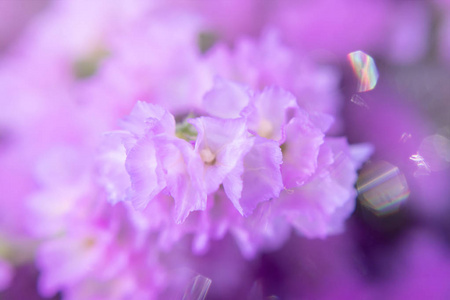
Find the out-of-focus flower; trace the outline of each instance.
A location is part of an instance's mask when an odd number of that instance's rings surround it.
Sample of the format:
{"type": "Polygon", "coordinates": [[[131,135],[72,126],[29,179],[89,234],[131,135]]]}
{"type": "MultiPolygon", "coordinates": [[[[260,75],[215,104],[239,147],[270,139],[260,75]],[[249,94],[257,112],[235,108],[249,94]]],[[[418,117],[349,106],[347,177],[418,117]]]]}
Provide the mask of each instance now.
{"type": "Polygon", "coordinates": [[[13,269],[11,265],[7,262],[3,260],[0,260],[0,291],[1,291],[7,288],[12,278],[13,274],[13,269]]]}
{"type": "Polygon", "coordinates": [[[28,223],[31,234],[41,240],[36,255],[36,263],[41,273],[39,280],[39,290],[42,295],[50,297],[61,291],[66,299],[88,299],[105,298],[110,299],[139,298],[157,299],[161,293],[167,289],[171,270],[169,265],[159,261],[159,248],[149,246],[156,243],[150,227],[143,226],[133,208],[121,203],[111,206],[107,204],[102,191],[97,188],[94,180],[90,177],[93,173],[92,164],[87,168],[81,163],[83,159],[75,155],[69,156],[70,149],[61,149],[45,158],[41,169],[37,174],[42,183],[41,189],[30,196],[28,203],[28,223]],[[49,166],[50,162],[59,169],[55,169],[49,166]],[[58,181],[48,179],[57,177],[58,181]],[[79,224],[75,228],[72,224],[79,224]]]}
{"type": "Polygon", "coordinates": [[[2,21],[0,24],[0,50],[2,50],[12,43],[15,39],[19,38],[20,34],[38,13],[48,4],[49,0],[38,0],[32,2],[26,3],[23,1],[4,1],[0,3],[0,18],[2,21]]]}
{"type": "Polygon", "coordinates": [[[361,1],[349,0],[338,2],[330,0],[322,0],[313,2],[303,1],[296,1],[284,0],[276,8],[276,12],[270,16],[274,19],[273,20],[282,30],[285,36],[290,43],[296,45],[300,48],[306,49],[310,51],[325,51],[343,56],[352,51],[363,49],[370,49],[376,47],[382,43],[382,39],[388,26],[384,18],[388,15],[389,1],[361,1]]]}
{"type": "Polygon", "coordinates": [[[212,67],[212,73],[248,86],[256,90],[262,89],[267,86],[278,86],[290,92],[294,95],[298,105],[309,112],[318,112],[332,115],[335,119],[333,126],[339,133],[340,127],[339,113],[341,105],[341,97],[338,91],[340,76],[338,70],[331,66],[317,64],[301,51],[286,47],[281,41],[281,33],[274,29],[269,29],[261,34],[260,40],[244,39],[239,39],[232,51],[222,44],[218,44],[207,53],[208,64],[212,67]]]}

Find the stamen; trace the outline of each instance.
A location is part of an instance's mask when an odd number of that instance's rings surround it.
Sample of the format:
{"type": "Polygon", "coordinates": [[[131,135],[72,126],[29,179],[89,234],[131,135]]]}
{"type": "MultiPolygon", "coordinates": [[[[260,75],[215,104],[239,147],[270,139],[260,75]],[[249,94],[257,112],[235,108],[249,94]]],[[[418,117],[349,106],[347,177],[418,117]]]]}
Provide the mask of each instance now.
{"type": "Polygon", "coordinates": [[[200,155],[202,159],[205,163],[206,164],[211,165],[215,163],[216,157],[214,153],[208,148],[205,148],[200,151],[200,155]]]}

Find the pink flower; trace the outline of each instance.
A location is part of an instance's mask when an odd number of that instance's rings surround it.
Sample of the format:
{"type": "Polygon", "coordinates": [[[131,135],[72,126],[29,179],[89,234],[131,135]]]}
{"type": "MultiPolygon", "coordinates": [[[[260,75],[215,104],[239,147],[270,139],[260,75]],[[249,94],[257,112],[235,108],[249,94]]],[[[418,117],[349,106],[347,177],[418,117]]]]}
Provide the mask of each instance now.
{"type": "Polygon", "coordinates": [[[326,138],[320,147],[316,161],[317,165],[312,174],[296,185],[283,192],[277,208],[297,230],[301,234],[311,238],[316,237],[325,237],[331,234],[339,233],[343,231],[345,221],[353,211],[355,206],[356,191],[353,187],[356,180],[356,171],[371,152],[371,148],[367,146],[352,147],[348,145],[344,138],[326,138]]]}
{"type": "MultiPolygon", "coordinates": [[[[122,196],[109,198],[114,202],[118,200],[131,200],[134,206],[139,209],[145,208],[149,202],[164,190],[174,197],[175,202],[176,218],[179,222],[183,221],[191,211],[204,208],[206,197],[205,190],[198,174],[192,170],[198,170],[202,164],[200,157],[194,153],[194,149],[190,143],[176,136],[175,118],[161,107],[139,101],[129,117],[123,120],[122,127],[126,130],[109,134],[109,140],[121,141],[124,146],[110,149],[111,153],[116,153],[119,161],[115,172],[119,174],[124,171],[120,164],[120,158],[125,159],[125,170],[129,175],[131,187],[123,187],[119,193],[122,196]],[[124,151],[126,152],[126,156],[119,156],[124,151]]],[[[125,179],[127,177],[118,175],[118,180],[106,172],[104,182],[111,184],[120,183],[120,179],[125,179]]]]}
{"type": "MultiPolygon", "coordinates": [[[[210,238],[221,238],[228,230],[236,239],[246,257],[251,257],[262,249],[277,248],[287,239],[291,225],[301,234],[311,237],[321,237],[341,231],[346,219],[354,209],[356,193],[353,186],[356,179],[356,170],[371,151],[367,146],[353,149],[342,139],[326,138],[326,132],[334,120],[331,116],[317,112],[309,113],[300,107],[293,95],[279,88],[267,88],[260,92],[254,92],[248,87],[221,79],[216,79],[215,85],[203,98],[204,111],[201,106],[197,113],[206,112],[207,116],[175,117],[161,107],[139,101],[128,118],[121,123],[124,130],[108,134],[123,143],[120,159],[116,161],[120,176],[110,176],[105,173],[103,181],[112,184],[127,174],[130,178],[118,185],[124,187],[130,182],[121,200],[130,200],[134,206],[145,210],[142,217],[151,219],[153,214],[172,215],[177,223],[184,223],[177,227],[162,219],[155,224],[167,246],[187,234],[194,234],[194,252],[205,252],[210,238]],[[170,197],[173,201],[172,209],[166,210],[171,206],[170,197]]],[[[114,152],[118,147],[108,149],[114,152]]]]}
{"type": "MultiPolygon", "coordinates": [[[[316,64],[312,58],[300,52],[287,47],[281,42],[281,38],[276,30],[267,30],[256,40],[242,38],[237,41],[232,52],[223,43],[213,47],[206,57],[210,66],[212,74],[235,81],[240,84],[249,86],[256,91],[269,87],[277,86],[290,92],[295,98],[298,105],[309,112],[316,112],[329,114],[335,117],[334,130],[340,129],[339,111],[340,107],[340,96],[338,92],[340,75],[334,67],[316,64]]],[[[231,100],[226,102],[231,104],[231,100]]],[[[238,101],[234,98],[233,102],[238,101]]]]}
{"type": "Polygon", "coordinates": [[[245,118],[229,119],[225,120],[216,118],[202,117],[190,120],[190,122],[197,130],[198,134],[195,145],[195,151],[201,158],[203,162],[203,180],[206,185],[207,194],[214,193],[222,183],[224,190],[239,212],[243,213],[243,209],[239,201],[241,195],[243,183],[241,177],[243,170],[243,160],[245,156],[251,148],[253,140],[248,136],[246,122],[245,118]]]}

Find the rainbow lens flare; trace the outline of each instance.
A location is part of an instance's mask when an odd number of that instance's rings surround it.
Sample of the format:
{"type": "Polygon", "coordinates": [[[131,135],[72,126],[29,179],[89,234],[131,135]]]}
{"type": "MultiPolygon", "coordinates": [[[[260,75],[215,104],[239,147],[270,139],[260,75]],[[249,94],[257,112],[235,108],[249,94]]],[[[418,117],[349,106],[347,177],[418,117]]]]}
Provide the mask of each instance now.
{"type": "Polygon", "coordinates": [[[409,196],[410,192],[405,176],[402,173],[396,166],[384,161],[379,161],[379,162],[368,164],[362,169],[357,182],[358,197],[362,205],[374,212],[378,216],[388,215],[396,212],[409,196]]]}
{"type": "Polygon", "coordinates": [[[374,59],[369,55],[361,51],[356,51],[348,54],[347,56],[349,60],[353,70],[358,79],[358,92],[365,92],[374,89],[377,83],[379,75],[374,59]]]}

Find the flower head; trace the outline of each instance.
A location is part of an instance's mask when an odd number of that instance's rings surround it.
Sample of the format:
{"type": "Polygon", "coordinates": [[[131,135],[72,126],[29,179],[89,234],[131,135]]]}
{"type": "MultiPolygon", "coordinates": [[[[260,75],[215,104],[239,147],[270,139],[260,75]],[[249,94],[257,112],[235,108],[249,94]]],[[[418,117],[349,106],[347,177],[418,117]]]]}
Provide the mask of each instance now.
{"type": "MultiPolygon", "coordinates": [[[[217,78],[212,89],[204,94],[201,108],[193,114],[177,116],[159,106],[139,101],[131,114],[122,121],[122,130],[109,133],[111,137],[122,141],[122,177],[129,177],[128,191],[123,199],[132,202],[135,207],[146,210],[145,215],[152,216],[152,208],[173,199],[171,215],[176,223],[183,223],[176,231],[167,221],[160,230],[177,236],[192,233],[196,234],[198,251],[207,247],[206,241],[212,237],[221,237],[213,232],[231,232],[239,242],[247,256],[252,256],[261,248],[265,248],[270,244],[280,245],[288,236],[290,225],[300,233],[312,237],[323,236],[340,231],[344,222],[354,207],[355,192],[353,185],[360,162],[353,158],[349,147],[345,140],[334,140],[326,137],[326,132],[334,120],[331,116],[318,112],[309,112],[300,107],[294,96],[281,88],[273,87],[257,92],[243,85],[217,78]],[[228,207],[219,212],[217,206],[228,207]],[[281,229],[285,234],[274,234],[281,229]]],[[[370,150],[363,150],[357,157],[366,157],[370,150]]]]}

